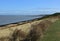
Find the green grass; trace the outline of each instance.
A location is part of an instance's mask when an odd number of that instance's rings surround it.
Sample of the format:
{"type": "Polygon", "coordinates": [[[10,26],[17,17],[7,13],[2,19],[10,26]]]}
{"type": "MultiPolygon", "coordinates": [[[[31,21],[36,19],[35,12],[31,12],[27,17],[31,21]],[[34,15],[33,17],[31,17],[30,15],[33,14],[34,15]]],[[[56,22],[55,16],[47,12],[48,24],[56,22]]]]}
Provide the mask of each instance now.
{"type": "Polygon", "coordinates": [[[43,37],[42,41],[60,41],[60,20],[58,21],[57,21],[53,24],[51,24],[53,25],[49,27],[47,31],[44,35],[44,39],[43,37]]]}

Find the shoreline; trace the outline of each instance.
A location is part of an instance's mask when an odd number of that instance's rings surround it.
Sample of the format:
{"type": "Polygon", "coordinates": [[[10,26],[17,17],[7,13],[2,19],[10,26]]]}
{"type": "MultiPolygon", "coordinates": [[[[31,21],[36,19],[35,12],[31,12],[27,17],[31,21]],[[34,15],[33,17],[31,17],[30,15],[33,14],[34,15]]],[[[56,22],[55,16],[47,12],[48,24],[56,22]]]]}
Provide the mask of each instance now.
{"type": "MultiPolygon", "coordinates": [[[[46,18],[53,17],[54,15],[46,15],[40,18],[35,18],[36,19],[26,20],[26,21],[14,22],[14,23],[4,24],[4,25],[0,25],[0,27],[4,27],[4,26],[7,26],[10,25],[10,26],[15,25],[16,27],[17,25],[22,25],[27,23],[30,23],[35,21],[38,21],[46,18]]],[[[55,16],[56,16],[56,15],[55,16]]]]}
{"type": "MultiPolygon", "coordinates": [[[[50,27],[51,23],[53,23],[60,19],[59,16],[57,17],[57,16],[49,16],[48,18],[47,16],[41,18],[37,18],[38,19],[28,20],[29,21],[17,22],[17,23],[13,23],[0,27],[0,39],[3,38],[5,39],[6,38],[7,39],[7,37],[13,38],[11,37],[13,35],[14,32],[17,32],[15,30],[20,30],[21,32],[20,33],[21,35],[20,35],[21,37],[20,38],[24,39],[24,37],[22,37],[22,34],[26,36],[29,35],[30,31],[31,31],[31,29],[34,27],[35,28],[35,27],[38,28],[37,31],[42,32],[40,33],[41,34],[41,38],[43,38],[43,34],[45,32],[45,30],[47,30],[49,25],[50,27]],[[21,33],[23,33],[21,34],[21,33]],[[24,33],[26,33],[24,34],[24,33]],[[40,28],[40,29],[39,28],[40,28]],[[38,30],[39,29],[39,30],[38,30]],[[43,32],[44,31],[44,32],[43,32]]],[[[38,34],[36,33],[38,35],[39,33],[38,34]]],[[[33,31],[33,30],[32,30],[33,31]]],[[[9,39],[9,38],[8,39],[9,39]]]]}
{"type": "Polygon", "coordinates": [[[37,18],[29,20],[17,22],[5,24],[4,25],[0,25],[0,27],[2,27],[12,24],[17,24],[22,25],[28,23],[30,23],[34,21],[40,20],[42,17],[41,18],[37,18]]]}

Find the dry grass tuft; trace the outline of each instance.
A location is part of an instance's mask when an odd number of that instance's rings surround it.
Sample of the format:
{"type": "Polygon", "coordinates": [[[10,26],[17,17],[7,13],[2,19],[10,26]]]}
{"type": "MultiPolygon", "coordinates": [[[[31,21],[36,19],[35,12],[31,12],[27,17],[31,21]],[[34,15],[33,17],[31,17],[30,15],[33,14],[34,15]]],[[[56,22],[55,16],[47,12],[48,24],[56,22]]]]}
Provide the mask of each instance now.
{"type": "Polygon", "coordinates": [[[45,32],[47,29],[52,23],[52,22],[48,20],[43,20],[45,21],[41,21],[38,25],[42,30],[42,32],[45,32]]]}
{"type": "Polygon", "coordinates": [[[32,28],[29,35],[27,36],[25,40],[22,41],[36,41],[41,38],[43,38],[43,34],[50,24],[52,24],[52,22],[47,20],[43,20],[45,21],[41,21],[39,24],[35,24],[31,25],[31,29],[32,28]]]}
{"type": "Polygon", "coordinates": [[[13,33],[12,36],[11,41],[19,41],[23,40],[26,36],[26,33],[20,29],[21,30],[16,29],[13,33]]]}

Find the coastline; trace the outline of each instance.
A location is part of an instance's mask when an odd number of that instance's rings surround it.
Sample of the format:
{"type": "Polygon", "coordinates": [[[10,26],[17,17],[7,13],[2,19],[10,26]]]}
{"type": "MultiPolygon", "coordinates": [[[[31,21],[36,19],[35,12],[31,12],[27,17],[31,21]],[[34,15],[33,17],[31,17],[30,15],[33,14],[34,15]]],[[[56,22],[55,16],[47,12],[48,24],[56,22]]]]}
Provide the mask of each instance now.
{"type": "Polygon", "coordinates": [[[15,25],[16,24],[22,25],[28,23],[35,21],[37,21],[41,19],[43,17],[39,18],[36,18],[29,20],[17,22],[11,23],[0,25],[0,27],[3,27],[11,24],[15,25]]]}
{"type": "MultiPolygon", "coordinates": [[[[37,24],[44,23],[42,24],[48,26],[49,25],[50,27],[51,24],[49,22],[53,23],[58,20],[59,20],[59,15],[58,17],[56,16],[50,16],[48,17],[44,16],[44,17],[31,20],[21,22],[13,23],[2,26],[0,26],[0,38],[5,38],[3,37],[7,38],[5,37],[11,37],[11,36],[16,29],[20,30],[26,33],[24,34],[25,36],[29,34],[32,28],[32,25],[40,26],[37,24]]],[[[44,30],[45,30],[44,26],[42,29],[44,28],[44,30]]],[[[40,27],[42,27],[41,24],[40,27]]],[[[47,26],[46,30],[48,28],[47,26]]],[[[21,38],[23,39],[22,36],[21,38]]],[[[43,33],[42,31],[41,33],[43,33]]],[[[41,35],[41,37],[42,37],[42,36],[41,35]]]]}

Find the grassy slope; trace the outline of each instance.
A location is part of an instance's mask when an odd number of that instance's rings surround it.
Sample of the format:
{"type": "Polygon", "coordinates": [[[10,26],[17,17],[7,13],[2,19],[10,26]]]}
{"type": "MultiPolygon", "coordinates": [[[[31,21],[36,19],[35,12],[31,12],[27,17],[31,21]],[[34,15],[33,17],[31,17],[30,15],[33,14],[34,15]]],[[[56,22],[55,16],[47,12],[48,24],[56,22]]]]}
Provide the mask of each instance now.
{"type": "Polygon", "coordinates": [[[45,34],[43,39],[41,40],[44,41],[60,41],[60,20],[58,21],[56,21],[53,25],[52,23],[52,27],[51,25],[48,30],[45,34]]]}
{"type": "MultiPolygon", "coordinates": [[[[28,33],[29,33],[29,32],[31,28],[32,23],[33,24],[37,24],[41,22],[42,21],[43,21],[47,18],[48,19],[56,21],[53,19],[57,19],[55,18],[51,18],[51,19],[47,17],[51,17],[49,16],[45,17],[43,17],[41,21],[39,18],[39,20],[29,23],[21,25],[16,26],[12,25],[15,27],[11,27],[7,25],[6,27],[3,27],[7,29],[0,29],[0,37],[3,37],[1,38],[8,36],[6,37],[10,37],[12,33],[13,33],[15,29],[19,29],[20,31],[20,29],[25,32],[28,33]]],[[[60,22],[56,23],[52,26],[51,25],[51,29],[50,27],[44,38],[42,41],[53,41],[53,36],[54,38],[55,39],[58,41],[59,37],[57,37],[55,32],[54,32],[56,28],[56,26],[58,26],[60,23],[60,22]],[[55,29],[54,27],[55,25],[55,29]]],[[[58,29],[57,30],[60,28],[58,27],[57,27],[58,29]]],[[[57,32],[59,33],[58,30],[57,32]]],[[[58,35],[58,34],[57,33],[57,35],[58,35]]],[[[55,41],[56,40],[54,40],[54,41],[55,41]]]]}

